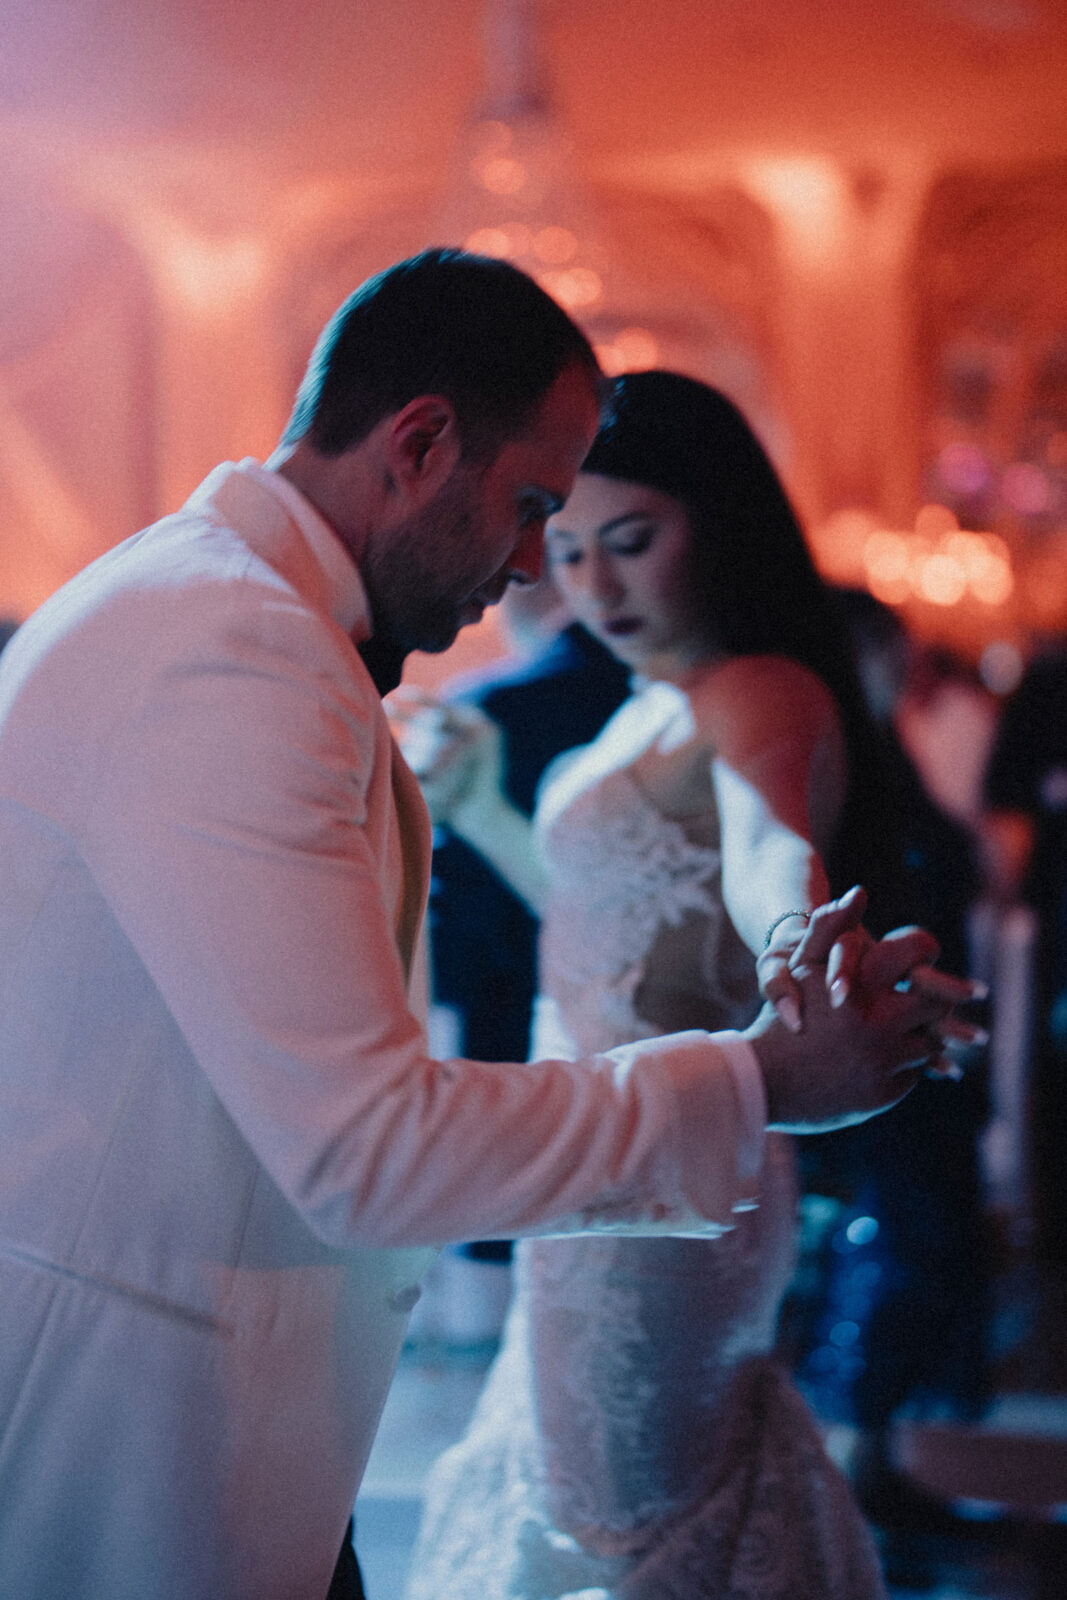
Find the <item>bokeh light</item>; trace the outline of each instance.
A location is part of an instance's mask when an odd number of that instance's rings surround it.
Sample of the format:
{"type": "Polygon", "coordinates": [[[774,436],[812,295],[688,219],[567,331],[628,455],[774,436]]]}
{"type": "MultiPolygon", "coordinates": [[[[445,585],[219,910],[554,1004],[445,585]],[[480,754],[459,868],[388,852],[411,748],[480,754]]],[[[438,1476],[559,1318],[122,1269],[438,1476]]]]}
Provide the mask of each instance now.
{"type": "Polygon", "coordinates": [[[525,187],[527,180],[527,169],[523,163],[509,156],[500,156],[485,160],[480,160],[473,163],[472,176],[490,193],[503,196],[515,196],[525,187]]]}
{"type": "Polygon", "coordinates": [[[919,594],[931,603],[940,606],[952,606],[958,604],[967,590],[967,576],[958,561],[945,552],[934,552],[923,559],[919,567],[917,586],[919,594]]]}
{"type": "Polygon", "coordinates": [[[601,299],[603,292],[603,283],[600,275],[591,269],[583,267],[574,267],[555,271],[549,271],[540,275],[540,282],[547,292],[569,310],[585,309],[594,305],[601,299]]]}
{"type": "Polygon", "coordinates": [[[983,683],[992,693],[1002,696],[1012,693],[1021,680],[1025,664],[1022,654],[1016,645],[1006,640],[996,640],[987,646],[982,653],[979,662],[979,673],[983,683]]]}
{"type": "Polygon", "coordinates": [[[610,342],[598,343],[595,347],[595,352],[602,369],[608,376],[615,376],[623,372],[645,370],[655,366],[661,354],[657,339],[647,330],[637,326],[624,328],[610,342]]]}
{"type": "Polygon", "coordinates": [[[958,441],[945,446],[937,457],[936,472],[940,483],[955,496],[966,498],[979,494],[990,485],[993,474],[991,464],[983,452],[975,445],[958,441]]]}
{"type": "Polygon", "coordinates": [[[863,542],[862,555],[866,583],[873,594],[886,603],[899,606],[915,596],[941,609],[956,606],[968,596],[991,609],[1007,605],[1016,588],[1010,548],[1000,535],[960,530],[955,514],[945,506],[931,503],[920,508],[913,533],[879,528],[869,533],[863,542]]]}

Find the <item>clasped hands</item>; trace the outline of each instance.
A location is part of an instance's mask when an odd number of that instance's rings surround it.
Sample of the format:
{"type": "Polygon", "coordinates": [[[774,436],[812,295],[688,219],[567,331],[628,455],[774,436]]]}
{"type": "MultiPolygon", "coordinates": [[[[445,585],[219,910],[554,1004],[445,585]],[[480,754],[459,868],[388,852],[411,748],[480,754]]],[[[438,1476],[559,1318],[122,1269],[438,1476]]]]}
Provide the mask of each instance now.
{"type": "Polygon", "coordinates": [[[957,1017],[953,1008],[982,997],[984,985],[936,971],[931,964],[940,952],[934,936],[917,927],[900,928],[876,942],[860,924],[867,898],[857,887],[837,901],[818,907],[802,930],[794,923],[772,947],[778,959],[761,962],[767,1004],[748,1034],[760,1060],[768,1096],[768,1124],[798,1132],[824,1131],[859,1121],[903,1097],[922,1074],[958,1076],[947,1050],[984,1043],[984,1030],[957,1017]]]}

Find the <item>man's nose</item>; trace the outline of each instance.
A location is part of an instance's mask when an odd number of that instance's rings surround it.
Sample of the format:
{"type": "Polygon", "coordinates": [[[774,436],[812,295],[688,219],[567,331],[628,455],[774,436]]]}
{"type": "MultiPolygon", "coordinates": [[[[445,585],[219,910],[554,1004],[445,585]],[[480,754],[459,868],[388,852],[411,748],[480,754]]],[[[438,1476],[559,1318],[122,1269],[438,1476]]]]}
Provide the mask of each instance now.
{"type": "Polygon", "coordinates": [[[623,597],[624,589],[614,563],[608,553],[598,550],[592,554],[589,560],[587,572],[587,580],[590,597],[600,605],[614,605],[623,597]]]}

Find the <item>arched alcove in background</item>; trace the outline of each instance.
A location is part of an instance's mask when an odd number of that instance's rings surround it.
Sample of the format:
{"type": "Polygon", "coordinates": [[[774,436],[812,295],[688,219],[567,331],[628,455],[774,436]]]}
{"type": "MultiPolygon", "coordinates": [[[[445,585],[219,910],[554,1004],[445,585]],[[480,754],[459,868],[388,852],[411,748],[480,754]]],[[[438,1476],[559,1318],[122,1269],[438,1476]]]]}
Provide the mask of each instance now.
{"type": "MultiPolygon", "coordinates": [[[[810,8],[800,0],[768,0],[763,8],[633,0],[458,0],[449,6],[374,0],[353,9],[314,0],[297,12],[275,0],[205,10],[194,0],[169,0],[149,13],[120,0],[73,12],[65,0],[38,0],[5,18],[0,80],[5,260],[0,269],[0,346],[15,329],[0,384],[9,411],[0,536],[0,606],[22,614],[74,565],[181,500],[218,459],[271,449],[317,326],[358,277],[436,238],[465,135],[485,112],[487,16],[510,28],[487,87],[551,111],[569,186],[586,194],[602,221],[617,289],[606,310],[654,332],[658,358],[708,377],[734,394],[768,439],[826,570],[855,581],[865,578],[864,539],[872,529],[914,533],[939,405],[930,371],[931,329],[956,315],[938,260],[978,291],[977,262],[987,262],[986,292],[1002,279],[1039,308],[1062,290],[1063,69],[1067,58],[1067,13],[1053,1],[889,0],[881,7],[810,8]],[[524,79],[514,31],[524,18],[535,26],[543,78],[524,79]],[[75,293],[53,283],[64,262],[85,262],[75,293]]],[[[1037,581],[1017,587],[1018,615],[924,601],[909,618],[972,655],[1007,622],[1030,639],[1057,585],[1037,581]]],[[[1059,568],[1054,532],[1030,518],[1028,545],[1059,568]]],[[[971,331],[961,325],[951,361],[966,366],[971,331]]]]}

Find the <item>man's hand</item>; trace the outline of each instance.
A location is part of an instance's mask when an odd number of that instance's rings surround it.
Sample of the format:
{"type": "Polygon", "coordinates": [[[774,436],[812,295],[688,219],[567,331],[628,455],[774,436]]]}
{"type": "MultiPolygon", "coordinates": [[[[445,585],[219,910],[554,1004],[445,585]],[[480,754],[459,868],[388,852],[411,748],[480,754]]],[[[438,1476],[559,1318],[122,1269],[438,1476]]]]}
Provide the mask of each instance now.
{"type": "Polygon", "coordinates": [[[802,989],[805,1021],[803,1034],[790,1033],[768,1004],[747,1033],[760,1062],[768,1100],[768,1126],[796,1133],[822,1132],[854,1124],[896,1103],[913,1087],[925,1068],[940,1061],[945,1036],[975,1039],[978,1031],[951,1018],[952,1005],[975,997],[975,985],[931,971],[929,964],[939,952],[935,939],[922,929],[902,929],[875,943],[859,926],[866,902],[862,891],[853,891],[839,901],[817,909],[791,960],[791,972],[802,989]],[[844,940],[854,976],[847,1000],[834,1006],[828,993],[824,962],[844,940]]]}

